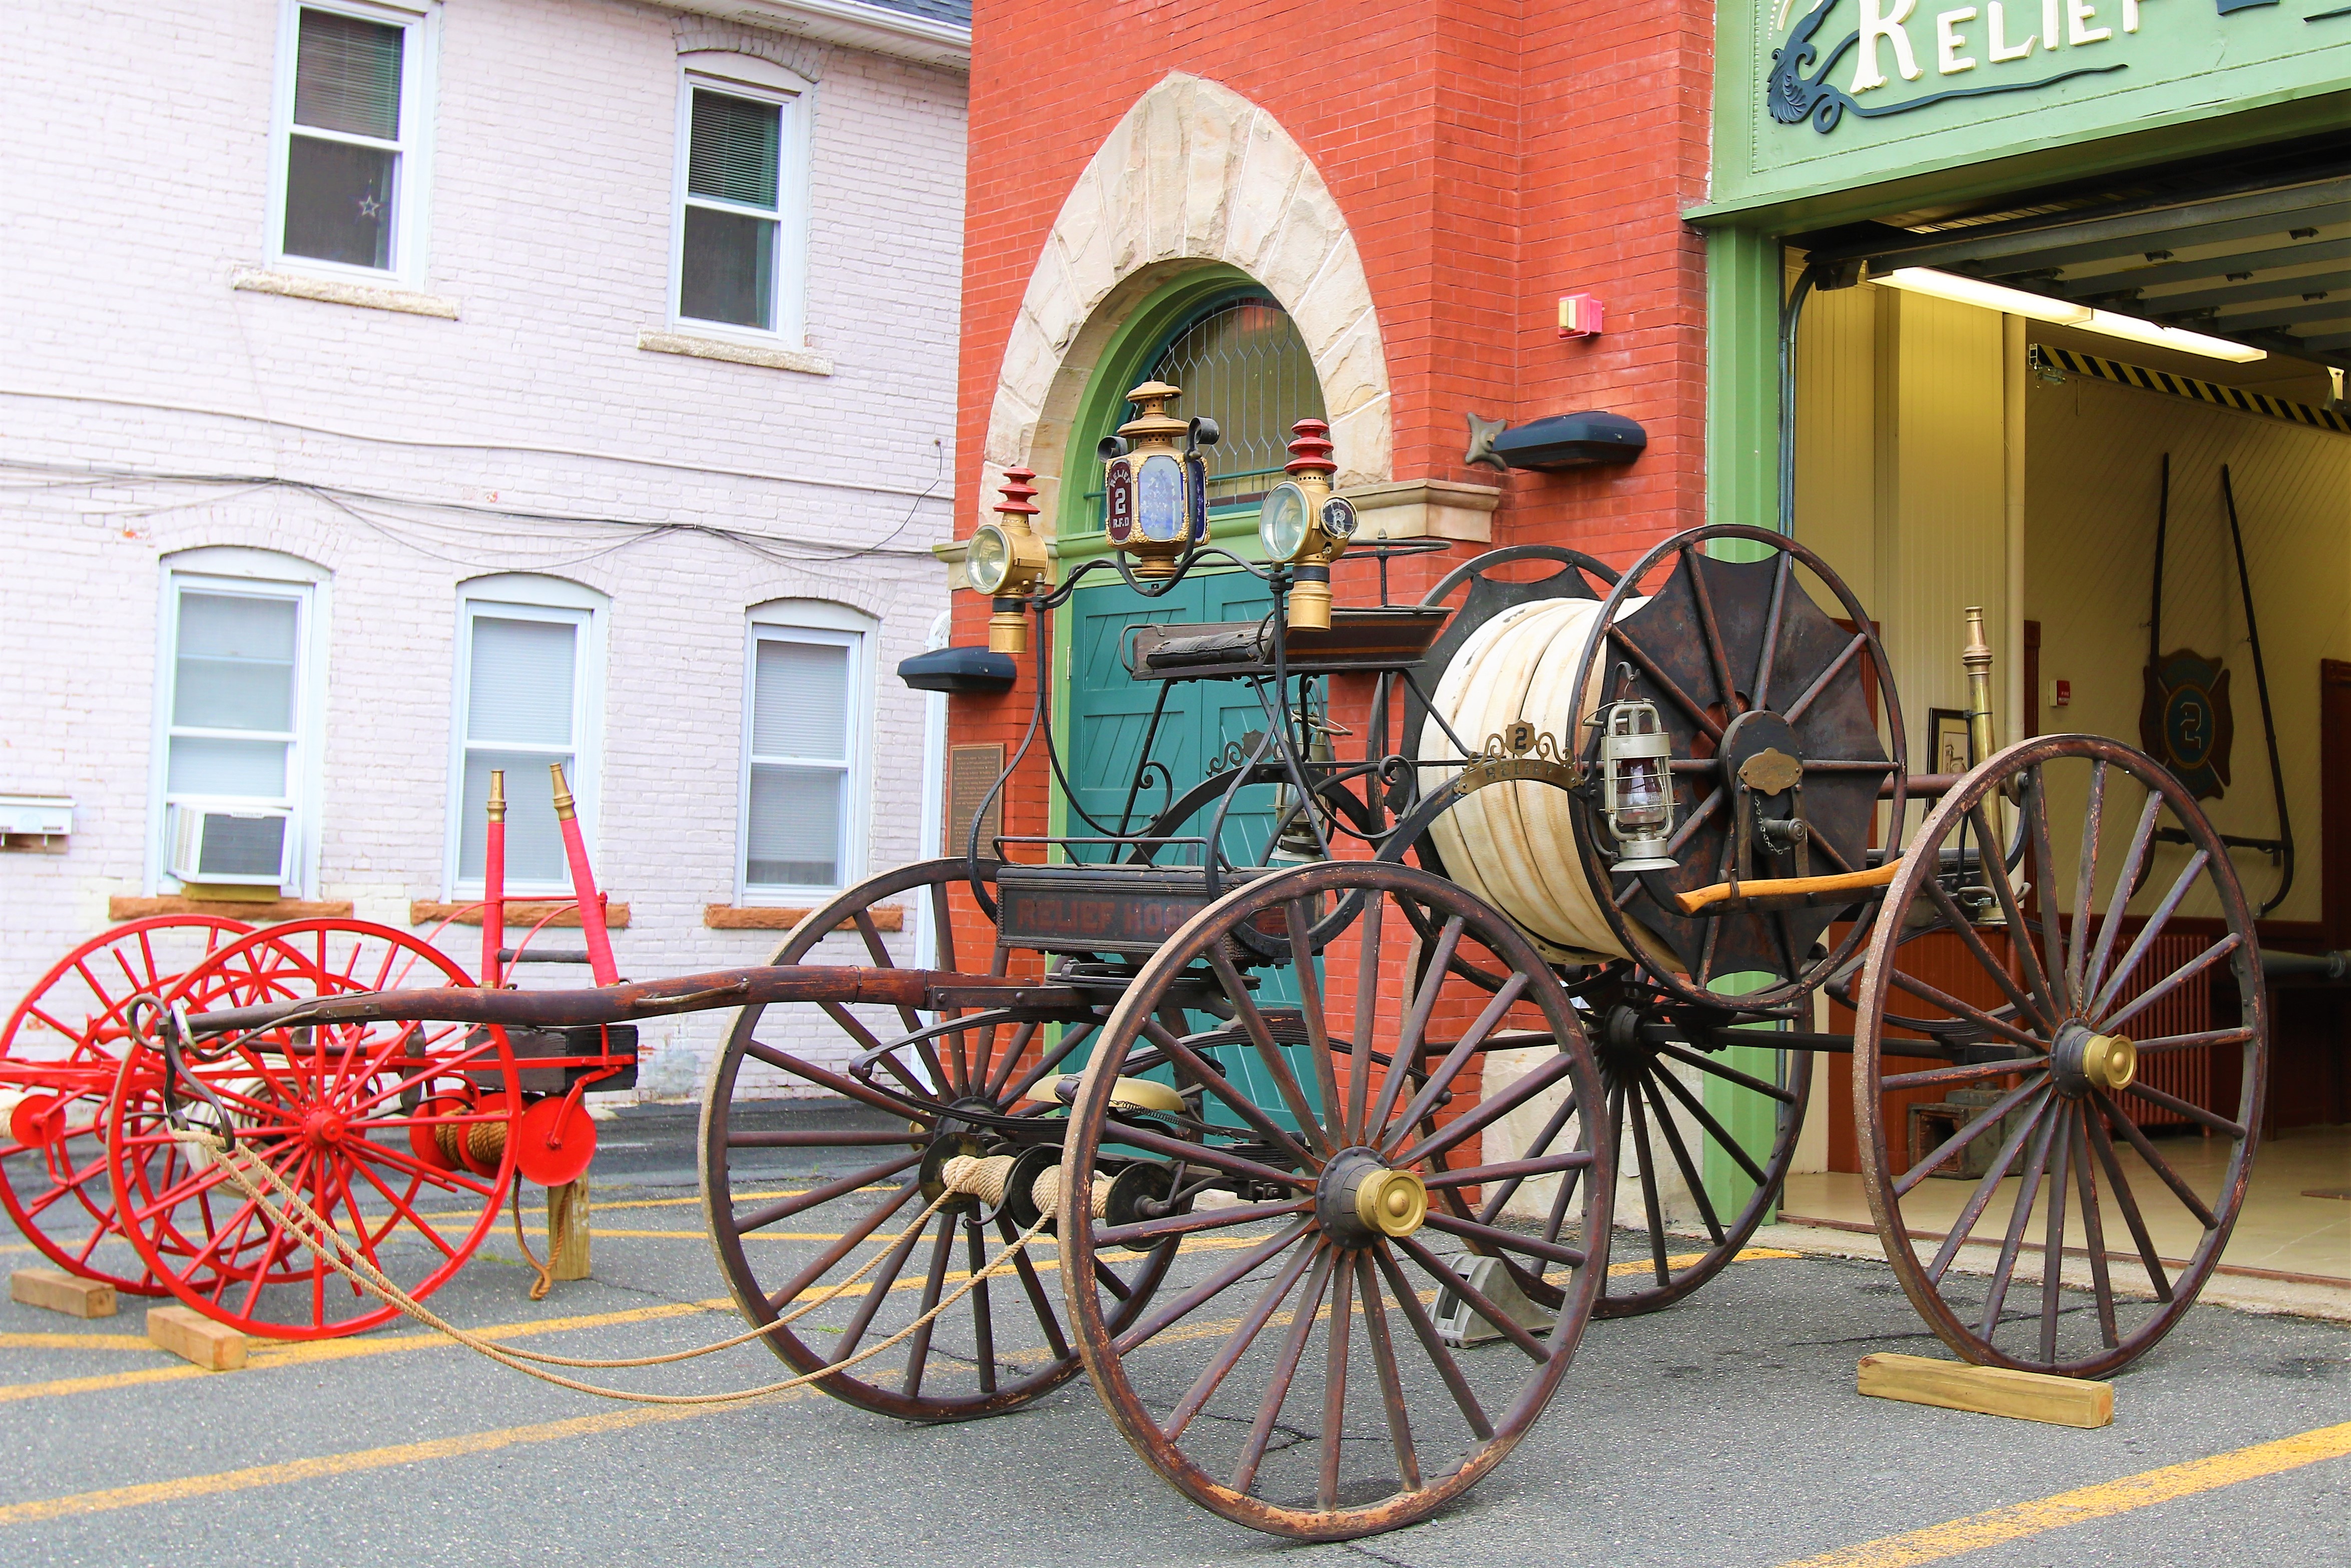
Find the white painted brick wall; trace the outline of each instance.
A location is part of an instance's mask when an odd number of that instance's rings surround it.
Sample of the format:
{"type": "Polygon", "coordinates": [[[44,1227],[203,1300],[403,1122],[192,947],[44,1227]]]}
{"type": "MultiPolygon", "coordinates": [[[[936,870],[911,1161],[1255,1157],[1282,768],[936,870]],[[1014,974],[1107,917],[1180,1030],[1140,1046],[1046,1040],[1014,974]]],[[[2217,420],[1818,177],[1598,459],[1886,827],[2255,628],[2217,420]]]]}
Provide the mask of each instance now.
{"type": "MultiPolygon", "coordinates": [[[[457,322],[231,289],[231,276],[263,264],[277,0],[58,0],[12,11],[0,89],[0,790],[71,794],[78,814],[68,852],[0,854],[0,1006],[105,920],[109,895],[154,891],[146,858],[159,580],[170,552],[222,544],[281,550],[333,574],[319,894],[404,928],[409,899],[442,897],[457,584],[493,570],[554,570],[611,596],[597,873],[634,920],[614,941],[624,974],[643,978],[765,958],[778,935],[706,930],[701,911],[734,891],[746,609],[779,597],[835,600],[879,620],[870,873],[916,856],[924,703],[893,677],[946,601],[936,564],[918,552],[948,528],[966,94],[955,74],[796,39],[817,70],[807,338],[837,366],[827,378],[639,351],[637,332],[667,326],[679,26],[671,12],[604,0],[446,0],[440,40],[427,291],[462,302],[457,322]],[[904,549],[849,561],[772,560],[709,532],[634,533],[356,502],[374,521],[298,485],[441,503],[756,531],[813,543],[904,549]],[[917,489],[939,481],[936,500],[497,449],[498,443],[553,446],[917,489]],[[68,486],[34,469],[57,467],[284,480],[211,486],[143,478],[68,486]],[[193,405],[396,437],[490,445],[440,450],[143,405],[193,405]]],[[[674,1091],[709,1054],[730,1014],[648,1028],[670,1057],[656,1079],[674,1091]]],[[[447,944],[470,970],[479,938],[469,927],[447,944]]],[[[829,1027],[802,1036],[839,1054],[829,1027]]]]}

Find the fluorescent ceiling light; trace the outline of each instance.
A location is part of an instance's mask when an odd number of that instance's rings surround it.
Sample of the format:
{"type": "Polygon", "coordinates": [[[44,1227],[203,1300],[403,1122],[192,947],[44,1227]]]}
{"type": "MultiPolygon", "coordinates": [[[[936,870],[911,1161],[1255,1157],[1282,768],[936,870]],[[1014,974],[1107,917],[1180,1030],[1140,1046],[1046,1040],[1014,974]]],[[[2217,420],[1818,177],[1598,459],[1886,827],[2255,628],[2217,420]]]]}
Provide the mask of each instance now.
{"type": "Polygon", "coordinates": [[[1870,279],[1873,283],[2055,324],[2086,326],[2096,313],[2089,308],[2073,305],[2021,290],[1958,275],[1923,268],[1904,268],[1870,279]]]}
{"type": "Polygon", "coordinates": [[[2237,362],[2251,362],[2265,359],[2266,351],[2221,339],[2153,323],[2133,317],[2072,304],[1996,284],[1928,268],[1904,268],[1870,279],[1873,283],[2057,325],[2068,326],[2167,349],[2237,362]]]}
{"type": "Polygon", "coordinates": [[[2146,321],[2139,319],[2102,310],[2093,310],[2090,320],[2082,324],[2085,329],[2181,351],[2241,363],[2265,360],[2266,351],[2226,340],[2146,321]]]}

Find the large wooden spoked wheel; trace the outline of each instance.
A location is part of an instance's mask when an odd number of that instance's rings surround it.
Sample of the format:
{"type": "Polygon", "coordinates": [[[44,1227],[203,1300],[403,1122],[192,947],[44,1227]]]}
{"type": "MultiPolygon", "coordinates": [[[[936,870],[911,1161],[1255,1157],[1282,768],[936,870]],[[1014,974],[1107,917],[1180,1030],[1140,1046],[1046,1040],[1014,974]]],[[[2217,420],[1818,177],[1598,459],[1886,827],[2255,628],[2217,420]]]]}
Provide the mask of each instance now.
{"type": "MultiPolygon", "coordinates": [[[[796,1373],[815,1373],[888,1337],[928,1311],[1020,1233],[1011,1208],[959,1199],[914,1226],[939,1186],[944,1160],[1059,1148],[1061,1103],[1026,1097],[1093,1036],[1092,1024],[1015,1022],[998,1009],[925,1016],[920,1010],[823,1003],[743,1009],[705,1082],[702,1130],[704,1202],[715,1249],[737,1307],[753,1325],[822,1302],[763,1339],[796,1373]],[[774,1113],[786,1097],[799,1102],[787,1126],[774,1113]]],[[[879,1413],[918,1421],[960,1420],[1003,1412],[1032,1401],[1075,1375],[1079,1364],[1050,1276],[1067,1264],[1050,1233],[1016,1256],[1011,1270],[977,1287],[899,1345],[814,1385],[836,1397],[879,1413]]],[[[917,913],[927,912],[939,968],[952,970],[986,923],[970,894],[969,862],[959,855],[910,865],[862,883],[802,919],[774,956],[776,965],[836,964],[903,967],[911,960],[917,913]]],[[[1088,1276],[1106,1316],[1120,1322],[1143,1308],[1173,1258],[1174,1245],[1102,1259],[1088,1276]]],[[[1008,956],[991,943],[965,972],[1005,973],[1008,956]]]]}
{"type": "MultiPolygon", "coordinates": [[[[1642,1040],[1629,1009],[1603,1023],[1594,1039],[1622,1172],[1639,1188],[1640,1211],[1618,1216],[1620,1227],[1640,1226],[1646,1233],[1637,1252],[1614,1264],[1595,1313],[1603,1319],[1639,1315],[1674,1304],[1705,1284],[1738,1256],[1776,1204],[1800,1135],[1814,1066],[1810,1051],[1772,1051],[1768,1032],[1757,1031],[1758,1047],[1717,1052],[1642,1040]]],[[[1619,1229],[1617,1247],[1627,1246],[1626,1231],[1619,1229]]]]}
{"type": "Polygon", "coordinates": [[[2146,1352],[2179,1321],[2214,1267],[2242,1203],[2265,1085],[2267,1024],[2252,915],[2220,839],[2177,779],[2144,755],[2102,737],[2054,735],[2012,746],[1978,767],[1929,816],[1906,852],[1858,987],[1855,1091],[1865,1185],[1891,1263],[1910,1299],[1946,1343],[1976,1364],[2099,1377],[2146,1352]],[[1988,876],[1976,846],[2005,844],[2003,809],[2022,812],[2036,912],[2030,919],[1993,854],[1988,876]]]}
{"type": "MultiPolygon", "coordinates": [[[[1907,785],[1904,724],[1886,652],[1861,601],[1814,551],[1770,529],[1715,524],[1671,537],[1642,557],[1608,591],[1567,690],[1651,701],[1674,742],[1675,824],[1668,844],[1675,869],[1619,875],[1612,870],[1615,846],[1597,808],[1598,792],[1575,795],[1575,851],[1623,952],[1640,955],[1650,981],[1685,1005],[1719,1005],[1714,982],[1737,977],[1740,1008],[1792,1019],[1804,1015],[1809,992],[1861,949],[1870,912],[1830,905],[1681,914],[1674,895],[1730,882],[1864,871],[1884,789],[1892,822],[1904,821],[1907,785]],[[1769,779],[1770,769],[1748,771],[1775,752],[1801,772],[1795,787],[1767,795],[1740,784],[1769,779]],[[1801,811],[1809,830],[1801,847],[1774,850],[1767,831],[1801,811]],[[1672,965],[1653,963],[1643,932],[1671,950],[1672,965]]],[[[1601,740],[1596,727],[1564,741],[1594,770],[1601,740]]]]}
{"type": "MultiPolygon", "coordinates": [[[[216,1128],[225,1116],[240,1146],[258,1156],[408,1294],[424,1298],[455,1274],[496,1224],[514,1171],[508,1124],[520,1107],[513,1060],[503,1030],[445,1023],[378,1022],[284,1026],[198,1042],[173,1092],[191,1121],[216,1128]]],[[[338,1275],[212,1165],[197,1168],[170,1135],[162,1053],[144,1045],[124,1056],[108,1110],[109,1164],[122,1230],[145,1266],[183,1302],[244,1333],[281,1339],[320,1339],[365,1332],[401,1314],[338,1275]]],[[[473,985],[458,964],[412,935],[362,922],[317,918],[272,926],[224,947],[188,974],[166,998],[197,1010],[279,1004],[369,991],[473,985]]]]}
{"type": "Polygon", "coordinates": [[[166,1289],[129,1253],[104,1245],[116,1237],[112,1187],[106,1178],[104,1113],[116,1067],[130,1034],[130,1003],[134,997],[162,995],[210,955],[253,927],[219,917],[183,915],[150,917],[115,927],[77,946],[41,977],[0,1027],[0,1060],[20,1095],[0,1127],[0,1201],[28,1241],[60,1268],[135,1295],[162,1296],[166,1289]],[[35,1068],[57,1069],[46,1083],[35,1068]]]}
{"type": "Polygon", "coordinates": [[[1065,1279],[1077,1279],[1119,1247],[1181,1237],[1187,1248],[1158,1306],[1123,1328],[1086,1291],[1070,1301],[1081,1354],[1115,1426],[1149,1465],[1192,1500],[1232,1521],[1294,1539],[1343,1540],[1409,1524],[1464,1493],[1520,1439],[1558,1385],[1598,1297],[1609,1228],[1614,1162],[1605,1121],[1575,1114],[1603,1093],[1594,1059],[1556,978],[1512,925],[1458,885],[1413,866],[1335,861],[1258,879],[1207,907],[1149,960],[1110,1017],[1078,1094],[1064,1155],[1065,1279]],[[1261,1006],[1231,959],[1230,933],[1244,921],[1285,926],[1299,955],[1321,907],[1353,895],[1363,915],[1343,939],[1261,978],[1294,986],[1295,1007],[1261,1006]],[[1203,1142],[1187,1145],[1113,1109],[1118,1079],[1146,1062],[1169,1066],[1191,1097],[1203,1142]],[[1478,1252],[1496,1259],[1479,1277],[1553,1282],[1562,1303],[1554,1313],[1509,1310],[1465,1281],[1478,1252]],[[1478,1218],[1479,1195],[1519,1177],[1560,1189],[1533,1218],[1478,1218]],[[1448,1291],[1478,1314],[1474,1346],[1448,1345],[1437,1322],[1448,1291]],[[1236,1086],[1245,1057],[1278,1088],[1277,1103],[1259,1106],[1236,1086]],[[1490,993],[1447,960],[1459,949],[1507,977],[1490,993]],[[1432,945],[1417,943],[1404,904],[1437,932],[1432,945]],[[1120,1192],[1160,1192],[1156,1205],[1118,1207],[1120,1192]]]}

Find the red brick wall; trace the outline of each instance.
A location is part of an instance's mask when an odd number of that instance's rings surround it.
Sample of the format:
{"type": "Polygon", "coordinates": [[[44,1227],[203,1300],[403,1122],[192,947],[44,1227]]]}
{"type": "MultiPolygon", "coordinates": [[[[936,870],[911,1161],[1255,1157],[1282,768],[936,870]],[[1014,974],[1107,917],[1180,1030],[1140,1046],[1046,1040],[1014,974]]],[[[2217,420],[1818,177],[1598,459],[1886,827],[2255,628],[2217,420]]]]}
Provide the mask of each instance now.
{"type": "MultiPolygon", "coordinates": [[[[1139,0],[1092,8],[1027,0],[980,0],[976,11],[960,381],[959,527],[966,529],[996,481],[979,454],[1007,336],[1054,217],[1082,168],[1134,100],[1171,69],[1214,79],[1273,113],[1317,166],[1357,242],[1384,341],[1394,408],[1394,476],[1504,484],[1494,543],[1561,541],[1621,562],[1656,538],[1703,518],[1703,244],[1677,214],[1705,196],[1710,12],[1649,1],[1539,5],[1511,0],[1398,0],[1384,6],[1301,5],[1291,0],[1139,0]],[[1565,476],[1465,467],[1465,411],[1511,421],[1596,408],[1633,416],[1648,429],[1648,453],[1635,465],[1565,476]],[[1601,295],[1608,329],[1596,341],[1558,340],[1556,298],[1570,291],[1601,295]]],[[[1025,662],[1021,687],[1003,698],[954,700],[955,740],[1019,742],[1032,695],[1025,662]]],[[[1044,780],[1026,778],[1009,802],[1008,831],[1041,831],[1044,780]]],[[[979,643],[988,607],[973,594],[958,594],[955,643],[979,643]]]]}

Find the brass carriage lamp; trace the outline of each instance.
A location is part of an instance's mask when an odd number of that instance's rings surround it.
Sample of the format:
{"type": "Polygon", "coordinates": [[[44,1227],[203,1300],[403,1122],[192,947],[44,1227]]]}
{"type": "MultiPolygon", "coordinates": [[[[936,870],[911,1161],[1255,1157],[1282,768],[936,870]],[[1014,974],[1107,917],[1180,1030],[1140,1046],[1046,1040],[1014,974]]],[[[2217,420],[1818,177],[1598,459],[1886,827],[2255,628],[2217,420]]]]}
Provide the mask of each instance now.
{"type": "Polygon", "coordinates": [[[1603,809],[1610,833],[1617,841],[1620,854],[1612,870],[1621,873],[1674,870],[1677,863],[1667,855],[1673,816],[1673,789],[1670,774],[1671,736],[1665,731],[1655,706],[1636,697],[1613,703],[1608,710],[1601,744],[1603,809]]]}
{"type": "Polygon", "coordinates": [[[965,574],[972,589],[990,596],[994,603],[988,632],[989,652],[1018,654],[1027,650],[1027,620],[1024,600],[1048,574],[1048,558],[1044,541],[1035,534],[1029,520],[1040,510],[1035,504],[1034,472],[1021,465],[1004,469],[1003,500],[994,508],[1001,520],[980,525],[966,549],[965,574]]]}
{"type": "Polygon", "coordinates": [[[1181,388],[1149,380],[1126,394],[1142,411],[1100,444],[1098,453],[1104,462],[1105,531],[1110,542],[1132,559],[1135,576],[1150,581],[1176,577],[1184,556],[1207,536],[1205,460],[1199,449],[1217,444],[1221,434],[1215,422],[1207,418],[1179,419],[1166,412],[1166,405],[1182,395],[1181,388]]]}
{"type": "Polygon", "coordinates": [[[1290,626],[1326,631],[1332,624],[1331,566],[1343,552],[1356,529],[1356,514],[1351,502],[1331,494],[1330,477],[1337,471],[1327,423],[1309,417],[1294,423],[1286,472],[1292,476],[1270,490],[1260,510],[1259,538],[1269,559],[1291,565],[1294,572],[1288,617],[1290,626]]]}

